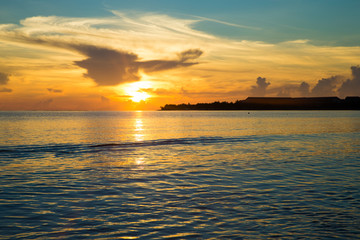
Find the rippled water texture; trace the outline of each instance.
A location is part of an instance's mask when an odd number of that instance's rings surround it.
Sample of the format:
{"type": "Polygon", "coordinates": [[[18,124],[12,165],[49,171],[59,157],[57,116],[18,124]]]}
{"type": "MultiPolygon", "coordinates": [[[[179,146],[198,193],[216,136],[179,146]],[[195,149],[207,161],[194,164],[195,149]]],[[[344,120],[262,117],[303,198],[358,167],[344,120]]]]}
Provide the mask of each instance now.
{"type": "Polygon", "coordinates": [[[294,239],[360,239],[360,111],[306,112],[289,111],[249,112],[232,112],[0,112],[0,239],[160,239],[164,238],[185,239],[294,239]]]}

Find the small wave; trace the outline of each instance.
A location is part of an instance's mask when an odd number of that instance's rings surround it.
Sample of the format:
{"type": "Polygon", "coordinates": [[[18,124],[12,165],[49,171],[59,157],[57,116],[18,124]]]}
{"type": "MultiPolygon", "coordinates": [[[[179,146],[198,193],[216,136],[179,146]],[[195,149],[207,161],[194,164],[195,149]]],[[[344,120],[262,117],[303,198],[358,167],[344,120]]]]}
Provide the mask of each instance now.
{"type": "Polygon", "coordinates": [[[122,143],[112,143],[93,145],[89,146],[92,148],[123,148],[144,147],[156,146],[171,145],[185,145],[208,144],[212,144],[230,142],[236,142],[249,141],[252,139],[246,138],[235,138],[213,137],[199,137],[197,138],[186,138],[170,139],[166,139],[152,140],[136,142],[122,143]]]}
{"type": "Polygon", "coordinates": [[[166,139],[149,140],[143,141],[133,142],[115,143],[93,144],[66,144],[44,145],[27,145],[9,146],[0,148],[0,157],[15,158],[31,156],[37,156],[40,154],[54,154],[57,156],[65,154],[78,154],[95,152],[108,151],[124,151],[134,149],[134,148],[145,147],[167,146],[174,145],[198,145],[196,144],[208,145],[222,143],[228,143],[232,142],[235,143],[247,141],[251,141],[253,139],[250,137],[235,138],[217,137],[198,137],[196,138],[188,138],[166,139]]]}

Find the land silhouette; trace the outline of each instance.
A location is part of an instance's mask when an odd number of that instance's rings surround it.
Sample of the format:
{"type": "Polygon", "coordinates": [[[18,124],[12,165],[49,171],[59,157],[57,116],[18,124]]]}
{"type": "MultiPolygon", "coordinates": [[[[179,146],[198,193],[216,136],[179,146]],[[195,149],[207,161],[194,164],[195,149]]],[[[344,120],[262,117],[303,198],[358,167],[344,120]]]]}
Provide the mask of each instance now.
{"type": "Polygon", "coordinates": [[[249,97],[244,100],[238,100],[234,102],[227,102],[225,101],[221,102],[217,101],[210,103],[184,104],[186,103],[178,104],[167,104],[161,107],[161,110],[231,110],[360,110],[360,97],[356,96],[350,96],[343,99],[336,97],[304,97],[300,98],[282,97],[249,97]]]}

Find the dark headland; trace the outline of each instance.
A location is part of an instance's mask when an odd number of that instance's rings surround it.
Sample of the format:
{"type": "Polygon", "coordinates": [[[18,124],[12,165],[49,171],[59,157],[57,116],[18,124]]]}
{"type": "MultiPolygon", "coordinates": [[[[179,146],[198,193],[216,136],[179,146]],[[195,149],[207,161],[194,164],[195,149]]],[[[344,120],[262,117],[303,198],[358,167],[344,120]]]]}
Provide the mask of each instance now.
{"type": "Polygon", "coordinates": [[[163,110],[360,110],[360,97],[346,97],[345,99],[341,99],[337,97],[306,97],[302,98],[280,97],[249,97],[244,100],[238,100],[234,102],[221,102],[217,101],[212,103],[182,104],[167,104],[160,109],[163,110]]]}

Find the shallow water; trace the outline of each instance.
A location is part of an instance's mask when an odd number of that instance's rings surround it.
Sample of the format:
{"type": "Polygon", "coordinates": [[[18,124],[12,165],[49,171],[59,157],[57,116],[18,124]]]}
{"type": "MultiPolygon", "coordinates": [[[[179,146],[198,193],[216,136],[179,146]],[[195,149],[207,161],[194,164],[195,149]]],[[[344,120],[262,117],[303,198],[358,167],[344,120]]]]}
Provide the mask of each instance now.
{"type": "Polygon", "coordinates": [[[205,112],[0,112],[0,239],[28,238],[33,239],[156,239],[169,238],[192,239],[262,239],[266,238],[337,239],[358,239],[360,235],[360,111],[263,111],[205,112]]]}

